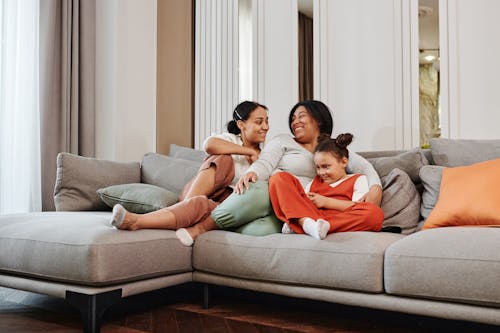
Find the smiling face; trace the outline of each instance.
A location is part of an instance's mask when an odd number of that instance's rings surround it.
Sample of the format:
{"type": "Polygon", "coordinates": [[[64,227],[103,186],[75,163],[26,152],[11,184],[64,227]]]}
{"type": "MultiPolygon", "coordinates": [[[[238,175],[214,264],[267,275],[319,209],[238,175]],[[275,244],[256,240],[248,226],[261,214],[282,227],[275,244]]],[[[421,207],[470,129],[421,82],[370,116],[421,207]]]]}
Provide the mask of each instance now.
{"type": "Polygon", "coordinates": [[[310,143],[316,141],[320,133],[318,122],[315,120],[304,106],[299,106],[295,111],[292,117],[291,125],[291,129],[297,142],[304,143],[310,143]]]}
{"type": "Polygon", "coordinates": [[[252,111],[247,119],[243,121],[238,119],[237,125],[240,130],[243,143],[247,145],[252,145],[259,144],[265,141],[266,135],[269,129],[269,122],[267,112],[267,110],[262,107],[258,107],[252,111]]]}
{"type": "Polygon", "coordinates": [[[322,181],[328,184],[331,184],[347,176],[345,169],[349,160],[346,157],[338,158],[330,152],[316,152],[314,155],[314,161],[316,168],[317,174],[321,177],[322,181]]]}

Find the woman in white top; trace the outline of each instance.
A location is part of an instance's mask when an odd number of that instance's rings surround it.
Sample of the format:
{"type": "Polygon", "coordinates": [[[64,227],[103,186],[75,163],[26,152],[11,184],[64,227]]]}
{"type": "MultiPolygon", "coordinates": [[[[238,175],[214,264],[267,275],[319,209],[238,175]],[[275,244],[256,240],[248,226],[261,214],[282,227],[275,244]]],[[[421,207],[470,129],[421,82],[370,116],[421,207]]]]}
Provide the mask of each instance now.
{"type": "MultiPolygon", "coordinates": [[[[136,214],[128,211],[122,206],[118,204],[114,206],[111,224],[118,228],[125,230],[152,229],[163,229],[178,230],[177,235],[183,244],[191,245],[194,237],[191,237],[189,232],[191,228],[196,235],[204,231],[203,222],[207,219],[211,219],[210,212],[232,192],[231,186],[245,173],[247,168],[257,159],[269,128],[267,111],[267,107],[256,102],[244,101],[233,110],[233,119],[227,125],[228,133],[212,136],[206,139],[204,143],[204,149],[209,155],[202,164],[198,173],[185,187],[180,196],[180,202],[172,206],[153,212],[145,214],[136,214]]],[[[213,221],[209,221],[209,225],[213,226],[213,221]]]]}

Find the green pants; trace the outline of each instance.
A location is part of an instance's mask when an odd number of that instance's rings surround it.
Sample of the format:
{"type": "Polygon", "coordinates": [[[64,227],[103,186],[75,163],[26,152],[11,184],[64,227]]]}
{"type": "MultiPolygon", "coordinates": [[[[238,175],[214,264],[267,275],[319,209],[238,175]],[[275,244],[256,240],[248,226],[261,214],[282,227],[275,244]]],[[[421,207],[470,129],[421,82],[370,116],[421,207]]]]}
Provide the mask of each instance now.
{"type": "Polygon", "coordinates": [[[234,229],[253,221],[270,215],[274,215],[272,207],[269,198],[268,183],[263,181],[258,181],[255,183],[250,183],[250,188],[242,194],[233,193],[212,211],[211,215],[216,224],[223,229],[234,229]]]}

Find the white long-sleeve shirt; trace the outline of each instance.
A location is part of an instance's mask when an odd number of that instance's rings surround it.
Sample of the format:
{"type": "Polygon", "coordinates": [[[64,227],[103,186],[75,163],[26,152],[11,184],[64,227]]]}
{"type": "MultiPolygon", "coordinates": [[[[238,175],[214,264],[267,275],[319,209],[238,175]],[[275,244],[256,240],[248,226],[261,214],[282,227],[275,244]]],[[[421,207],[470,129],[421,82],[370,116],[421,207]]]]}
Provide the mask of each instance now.
{"type": "MultiPolygon", "coordinates": [[[[298,178],[304,188],[312,179],[316,174],[316,170],[313,159],[313,154],[295,141],[291,135],[287,134],[282,134],[276,136],[268,142],[259,155],[259,159],[248,168],[246,172],[255,172],[259,180],[268,180],[271,175],[277,172],[284,171],[291,173],[298,178]]],[[[348,173],[358,173],[366,175],[370,187],[374,185],[381,185],[380,179],[377,173],[371,164],[365,159],[354,152],[349,151],[349,161],[346,169],[348,173]]]]}

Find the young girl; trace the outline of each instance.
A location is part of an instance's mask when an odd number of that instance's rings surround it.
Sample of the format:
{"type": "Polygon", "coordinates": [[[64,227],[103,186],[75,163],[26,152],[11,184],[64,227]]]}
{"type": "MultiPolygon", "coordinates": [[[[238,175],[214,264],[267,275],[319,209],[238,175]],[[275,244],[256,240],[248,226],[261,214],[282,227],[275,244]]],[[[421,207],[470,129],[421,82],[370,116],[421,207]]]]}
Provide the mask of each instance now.
{"type": "Polygon", "coordinates": [[[111,223],[119,229],[130,230],[147,229],[164,229],[177,230],[176,235],[184,245],[192,245],[194,239],[199,234],[215,227],[210,215],[211,211],[231,193],[235,182],[240,178],[253,161],[257,159],[269,128],[267,111],[267,107],[256,102],[244,101],[233,110],[233,119],[227,125],[228,133],[209,137],[204,143],[204,149],[209,155],[202,164],[198,173],[184,188],[179,198],[180,202],[172,206],[153,212],[145,214],[137,214],[129,212],[122,206],[118,204],[114,206],[111,223]]]}
{"type": "Polygon", "coordinates": [[[341,134],[335,139],[320,137],[314,155],[314,161],[318,175],[303,189],[297,178],[286,172],[277,173],[270,178],[269,185],[270,196],[275,215],[284,222],[282,233],[305,233],[317,239],[324,239],[328,233],[351,231],[380,231],[384,216],[380,207],[369,202],[358,202],[369,190],[366,176],[359,174],[347,174],[345,169],[348,163],[348,151],[346,147],[352,142],[352,134],[341,134]]]}

